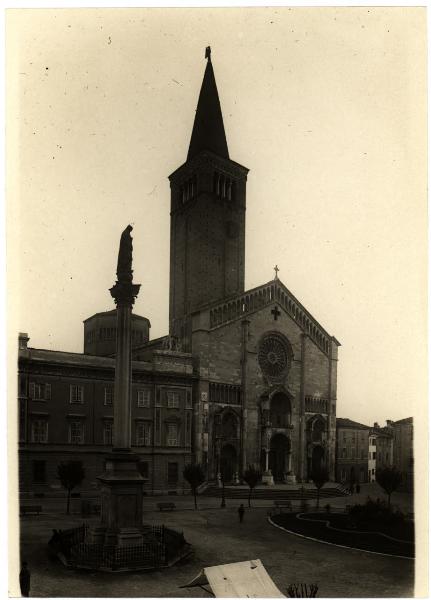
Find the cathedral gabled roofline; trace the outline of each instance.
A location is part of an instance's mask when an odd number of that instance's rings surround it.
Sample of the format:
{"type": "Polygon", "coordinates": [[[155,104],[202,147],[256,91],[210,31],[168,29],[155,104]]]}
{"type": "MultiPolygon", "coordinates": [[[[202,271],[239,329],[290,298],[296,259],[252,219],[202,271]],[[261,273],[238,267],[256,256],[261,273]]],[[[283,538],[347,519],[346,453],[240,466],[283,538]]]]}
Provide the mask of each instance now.
{"type": "Polygon", "coordinates": [[[229,155],[219,97],[213,68],[211,60],[211,52],[208,46],[204,57],[208,59],[199,96],[188,153],[187,160],[191,159],[202,151],[207,150],[211,151],[223,158],[229,159],[229,155]]]}
{"type": "Polygon", "coordinates": [[[209,303],[196,309],[193,314],[205,311],[210,311],[210,329],[222,326],[236,319],[245,318],[250,314],[274,303],[278,303],[319,348],[329,355],[332,342],[340,347],[340,342],[330,335],[278,278],[257,287],[238,294],[234,294],[219,301],[209,303]]]}

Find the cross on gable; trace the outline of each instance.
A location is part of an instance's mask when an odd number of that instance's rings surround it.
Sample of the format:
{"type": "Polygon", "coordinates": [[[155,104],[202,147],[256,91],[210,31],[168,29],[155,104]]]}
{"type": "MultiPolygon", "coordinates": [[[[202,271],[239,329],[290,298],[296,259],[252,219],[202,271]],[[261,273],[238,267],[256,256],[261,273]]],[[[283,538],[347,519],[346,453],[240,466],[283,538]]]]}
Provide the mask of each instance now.
{"type": "Polygon", "coordinates": [[[278,308],[278,306],[275,306],[271,311],[272,316],[273,314],[274,320],[277,320],[281,313],[278,308]]]}
{"type": "Polygon", "coordinates": [[[275,265],[274,270],[275,271],[275,275],[274,279],[278,279],[278,272],[279,270],[278,265],[275,265]]]}

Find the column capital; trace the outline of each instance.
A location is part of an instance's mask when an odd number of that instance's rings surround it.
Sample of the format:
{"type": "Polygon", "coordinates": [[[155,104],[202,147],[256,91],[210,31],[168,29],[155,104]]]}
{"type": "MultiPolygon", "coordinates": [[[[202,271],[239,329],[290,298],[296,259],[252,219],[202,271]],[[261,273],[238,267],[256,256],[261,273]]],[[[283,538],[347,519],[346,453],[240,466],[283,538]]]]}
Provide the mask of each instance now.
{"type": "Polygon", "coordinates": [[[117,281],[114,286],[110,288],[110,292],[117,306],[132,306],[139,292],[140,288],[140,284],[134,284],[131,282],[121,282],[117,281]]]}

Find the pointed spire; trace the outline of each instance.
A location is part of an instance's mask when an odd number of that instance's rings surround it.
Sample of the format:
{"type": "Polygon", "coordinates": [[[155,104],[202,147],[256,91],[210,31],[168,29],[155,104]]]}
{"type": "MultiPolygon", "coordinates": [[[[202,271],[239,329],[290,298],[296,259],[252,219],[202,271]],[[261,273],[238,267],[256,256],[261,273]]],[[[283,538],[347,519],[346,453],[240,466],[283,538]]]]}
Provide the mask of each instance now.
{"type": "Polygon", "coordinates": [[[208,60],[202,84],[197,107],[187,160],[191,159],[203,150],[208,150],[213,152],[219,156],[225,158],[229,158],[228,150],[221,109],[214,73],[211,60],[211,47],[206,47],[205,56],[208,60]]]}

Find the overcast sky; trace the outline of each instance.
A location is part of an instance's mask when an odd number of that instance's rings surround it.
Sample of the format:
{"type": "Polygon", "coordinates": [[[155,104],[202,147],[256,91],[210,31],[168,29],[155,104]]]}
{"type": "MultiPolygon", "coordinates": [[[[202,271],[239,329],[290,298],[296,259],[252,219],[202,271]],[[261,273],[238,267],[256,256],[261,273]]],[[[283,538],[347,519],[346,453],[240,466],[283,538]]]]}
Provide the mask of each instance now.
{"type": "Polygon", "coordinates": [[[8,270],[10,330],[14,340],[18,331],[28,332],[33,347],[81,352],[83,348],[83,320],[95,312],[115,307],[108,291],[114,282],[120,232],[131,222],[134,227],[134,281],[143,284],[134,311],[151,319],[151,338],[168,333],[170,191],[167,176],[185,161],[205,65],[204,48],[210,44],[231,159],[248,167],[246,245],[246,288],[251,288],[271,280],[277,263],[281,280],[331,335],[340,341],[337,415],[370,424],[420,414],[426,402],[426,185],[425,8],[329,8],[21,10],[8,13],[8,115],[9,205],[8,270]]]}

